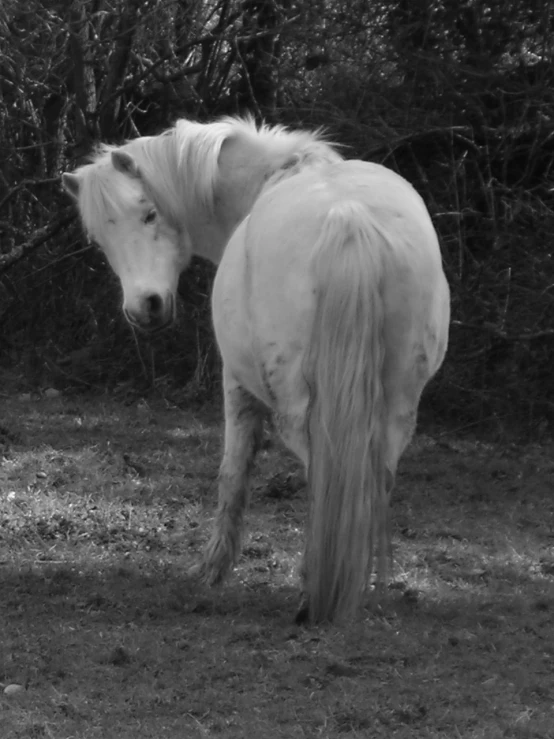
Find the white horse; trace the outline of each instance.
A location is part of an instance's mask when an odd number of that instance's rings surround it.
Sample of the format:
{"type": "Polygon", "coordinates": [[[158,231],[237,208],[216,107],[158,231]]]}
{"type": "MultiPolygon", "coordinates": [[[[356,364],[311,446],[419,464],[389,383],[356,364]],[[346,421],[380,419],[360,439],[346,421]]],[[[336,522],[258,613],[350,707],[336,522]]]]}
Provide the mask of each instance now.
{"type": "Polygon", "coordinates": [[[377,164],[345,160],[319,134],[255,125],[251,120],[227,118],[206,125],[184,120],[159,136],[137,138],[119,147],[102,147],[90,163],[62,176],[65,189],[77,200],[84,227],[102,249],[122,284],[124,313],[131,324],[147,330],[158,330],[174,320],[177,280],[194,253],[219,264],[212,296],[213,323],[222,358],[225,416],[225,447],[219,475],[219,503],[212,534],[199,570],[210,585],[221,581],[240,555],[243,517],[249,494],[249,479],[266,408],[272,412],[281,438],[305,465],[311,502],[302,570],[303,604],[299,617],[317,621],[352,617],[359,608],[372,570],[382,575],[389,549],[387,511],[398,460],[413,434],[419,400],[424,386],[441,365],[447,348],[450,302],[437,237],[422,199],[402,177],[377,164]]]}

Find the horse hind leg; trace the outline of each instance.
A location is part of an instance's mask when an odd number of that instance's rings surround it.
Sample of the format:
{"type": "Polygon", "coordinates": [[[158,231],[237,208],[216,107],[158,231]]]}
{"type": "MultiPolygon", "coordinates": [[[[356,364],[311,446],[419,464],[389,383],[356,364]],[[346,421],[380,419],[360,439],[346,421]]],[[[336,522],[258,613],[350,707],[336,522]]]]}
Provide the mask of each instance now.
{"type": "Polygon", "coordinates": [[[387,445],[387,491],[390,499],[394,485],[399,460],[412,439],[416,428],[418,408],[422,392],[426,384],[432,375],[429,369],[429,361],[426,352],[419,346],[414,346],[403,368],[390,369],[388,373],[389,384],[387,389],[389,397],[388,404],[387,445]]]}
{"type": "MultiPolygon", "coordinates": [[[[306,481],[308,478],[309,448],[305,422],[308,404],[307,398],[302,398],[292,405],[285,414],[277,414],[275,421],[275,426],[285,446],[294,453],[303,465],[305,471],[306,481]]],[[[294,620],[297,625],[305,624],[309,619],[310,610],[305,588],[306,574],[306,557],[304,551],[299,568],[299,577],[301,585],[299,604],[294,620]]]]}
{"type": "Polygon", "coordinates": [[[388,422],[387,445],[386,482],[387,491],[389,498],[389,504],[391,498],[395,482],[397,466],[401,457],[412,438],[416,427],[417,411],[417,405],[409,408],[405,408],[392,415],[388,422]]]}
{"type": "Polygon", "coordinates": [[[219,472],[218,495],[218,506],[211,537],[204,551],[202,563],[196,572],[208,584],[213,585],[222,581],[237,560],[240,554],[244,512],[249,500],[251,469],[262,438],[264,412],[258,401],[232,378],[224,374],[225,440],[224,453],[219,472]]]}
{"type": "MultiPolygon", "coordinates": [[[[296,455],[304,467],[306,480],[309,480],[309,444],[306,429],[306,416],[308,409],[308,398],[301,398],[287,414],[279,416],[277,426],[278,431],[284,444],[296,455]]],[[[300,582],[300,597],[294,619],[294,623],[299,626],[306,625],[310,622],[310,603],[307,593],[306,583],[308,575],[306,560],[306,547],[302,555],[298,570],[298,574],[300,582]]],[[[308,496],[314,495],[314,491],[308,490],[308,496]]]]}
{"type": "MultiPolygon", "coordinates": [[[[423,370],[427,367],[423,361],[417,361],[414,370],[397,374],[395,386],[389,385],[388,417],[386,429],[386,488],[389,505],[386,524],[388,528],[388,552],[381,554],[387,558],[381,561],[386,572],[392,572],[393,554],[393,548],[391,526],[390,505],[396,478],[396,474],[399,461],[413,437],[417,423],[417,415],[420,397],[428,376],[423,370]],[[394,393],[390,390],[394,386],[394,393]]],[[[377,592],[382,597],[385,593],[386,585],[384,581],[377,588],[377,592]]]]}

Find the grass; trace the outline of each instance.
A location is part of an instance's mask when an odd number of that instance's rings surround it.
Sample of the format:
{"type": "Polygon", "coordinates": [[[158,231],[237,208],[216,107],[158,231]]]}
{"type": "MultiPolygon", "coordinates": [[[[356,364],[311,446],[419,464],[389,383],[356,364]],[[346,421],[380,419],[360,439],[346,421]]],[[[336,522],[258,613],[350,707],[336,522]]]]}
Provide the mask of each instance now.
{"type": "Polygon", "coordinates": [[[123,405],[114,401],[74,397],[30,400],[4,399],[0,443],[0,684],[24,686],[15,694],[0,693],[0,738],[119,739],[366,737],[450,739],[553,738],[554,734],[554,528],[552,487],[554,472],[551,448],[499,446],[441,436],[417,438],[402,463],[394,501],[394,578],[386,604],[366,610],[359,623],[348,627],[297,628],[292,622],[298,598],[296,576],[306,508],[301,472],[292,458],[272,441],[260,456],[242,558],[232,578],[221,589],[209,590],[187,578],[187,568],[199,559],[215,503],[222,430],[218,411],[189,412],[157,402],[123,405]]]}

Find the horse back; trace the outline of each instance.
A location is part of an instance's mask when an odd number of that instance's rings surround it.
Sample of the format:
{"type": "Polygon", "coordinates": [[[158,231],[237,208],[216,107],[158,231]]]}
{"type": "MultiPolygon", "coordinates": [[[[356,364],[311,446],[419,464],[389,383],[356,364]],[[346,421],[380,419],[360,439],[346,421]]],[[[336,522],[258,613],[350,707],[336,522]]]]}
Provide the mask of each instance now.
{"type": "Polygon", "coordinates": [[[373,230],[380,238],[367,237],[367,249],[383,250],[384,272],[381,287],[386,329],[384,339],[392,359],[405,357],[408,346],[426,344],[431,370],[440,364],[446,345],[445,333],[448,325],[448,287],[444,277],[438,240],[427,211],[419,195],[403,178],[380,165],[344,160],[339,162],[308,168],[265,189],[230,240],[218,270],[213,295],[213,315],[217,338],[224,360],[246,379],[253,393],[269,405],[274,405],[284,383],[293,383],[300,393],[305,351],[313,322],[318,286],[314,279],[312,264],[313,252],[329,210],[348,202],[357,203],[366,213],[373,230]],[[268,380],[268,373],[273,378],[274,388],[268,380]]]}

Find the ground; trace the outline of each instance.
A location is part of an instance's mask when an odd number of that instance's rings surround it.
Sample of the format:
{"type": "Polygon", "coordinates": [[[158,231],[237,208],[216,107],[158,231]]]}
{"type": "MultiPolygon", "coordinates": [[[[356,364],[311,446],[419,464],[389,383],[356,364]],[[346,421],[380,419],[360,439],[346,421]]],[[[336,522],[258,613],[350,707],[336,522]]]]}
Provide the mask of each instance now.
{"type": "Polygon", "coordinates": [[[222,433],[220,410],[191,412],[159,400],[124,403],[107,398],[4,397],[0,436],[0,738],[116,739],[263,739],[317,737],[492,739],[503,737],[554,738],[554,529],[552,488],[554,467],[551,448],[463,441],[444,431],[418,436],[402,461],[393,505],[394,575],[386,602],[369,605],[358,622],[347,626],[297,627],[292,623],[298,599],[296,569],[302,545],[306,505],[302,474],[294,461],[271,437],[260,456],[242,556],[234,575],[221,589],[205,589],[187,575],[188,568],[198,560],[214,509],[222,433]]]}

